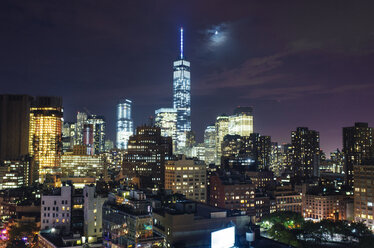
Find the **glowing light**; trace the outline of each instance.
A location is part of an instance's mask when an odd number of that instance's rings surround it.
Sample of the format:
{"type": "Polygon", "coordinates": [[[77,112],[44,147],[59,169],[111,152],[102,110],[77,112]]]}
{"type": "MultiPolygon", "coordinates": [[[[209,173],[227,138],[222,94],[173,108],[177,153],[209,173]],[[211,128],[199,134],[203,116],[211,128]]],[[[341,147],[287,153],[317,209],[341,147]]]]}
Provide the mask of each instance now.
{"type": "Polygon", "coordinates": [[[180,58],[183,59],[183,27],[181,27],[180,32],[180,58]]]}
{"type": "Polygon", "coordinates": [[[233,247],[235,243],[235,226],[219,230],[211,233],[211,247],[214,248],[222,248],[233,247]]]}
{"type": "Polygon", "coordinates": [[[218,31],[216,29],[215,34],[216,35],[218,35],[218,31]]]}

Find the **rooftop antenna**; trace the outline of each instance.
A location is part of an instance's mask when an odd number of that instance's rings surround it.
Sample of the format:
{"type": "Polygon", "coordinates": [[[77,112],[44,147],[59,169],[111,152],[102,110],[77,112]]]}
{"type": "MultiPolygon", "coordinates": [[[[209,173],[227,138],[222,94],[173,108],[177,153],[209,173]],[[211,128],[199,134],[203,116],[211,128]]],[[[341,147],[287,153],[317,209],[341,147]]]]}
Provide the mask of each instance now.
{"type": "Polygon", "coordinates": [[[181,27],[180,30],[180,58],[183,59],[183,27],[181,27]]]}

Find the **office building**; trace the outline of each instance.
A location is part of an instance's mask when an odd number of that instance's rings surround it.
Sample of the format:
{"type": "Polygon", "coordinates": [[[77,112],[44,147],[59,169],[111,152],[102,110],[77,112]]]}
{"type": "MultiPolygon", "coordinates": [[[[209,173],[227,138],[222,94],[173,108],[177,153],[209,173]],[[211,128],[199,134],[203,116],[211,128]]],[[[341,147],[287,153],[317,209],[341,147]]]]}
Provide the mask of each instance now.
{"type": "Polygon", "coordinates": [[[83,133],[83,145],[86,149],[86,154],[89,155],[93,155],[95,154],[94,143],[94,129],[93,124],[84,124],[83,133]]]}
{"type": "Polygon", "coordinates": [[[151,212],[151,205],[142,191],[132,191],[124,198],[123,196],[121,201],[117,201],[116,197],[110,194],[107,201],[103,204],[103,247],[113,248],[142,247],[147,247],[158,248],[164,247],[165,239],[153,231],[153,220],[151,212]]]}
{"type": "Polygon", "coordinates": [[[264,136],[257,133],[253,133],[249,135],[252,142],[253,149],[253,153],[255,158],[255,162],[258,169],[260,169],[264,170],[264,169],[268,170],[270,165],[271,157],[271,150],[272,146],[271,141],[271,137],[269,136],[264,136]]]}
{"type": "Polygon", "coordinates": [[[206,182],[206,166],[204,162],[200,160],[194,159],[188,159],[183,155],[176,159],[170,160],[166,162],[165,169],[165,189],[169,189],[173,191],[173,193],[177,193],[185,195],[187,199],[189,199],[201,202],[206,202],[207,195],[206,194],[207,185],[206,182]]]}
{"type": "Polygon", "coordinates": [[[229,121],[229,117],[226,115],[221,115],[217,117],[215,125],[216,131],[216,152],[215,157],[216,161],[216,165],[220,165],[221,164],[222,148],[221,146],[225,136],[228,134],[229,130],[228,131],[229,121]]]}
{"type": "Polygon", "coordinates": [[[212,126],[207,126],[206,130],[205,128],[204,136],[205,154],[205,163],[207,164],[211,164],[215,163],[216,159],[215,157],[216,151],[216,129],[214,125],[210,125],[212,126]]]}
{"type": "Polygon", "coordinates": [[[30,185],[31,175],[30,160],[26,157],[25,159],[12,161],[13,160],[6,160],[2,162],[0,162],[0,190],[15,188],[24,187],[30,185]]]}
{"type": "Polygon", "coordinates": [[[64,154],[61,160],[61,173],[62,177],[93,177],[97,179],[106,177],[107,173],[105,166],[104,159],[102,156],[98,155],[64,154]]]}
{"type": "Polygon", "coordinates": [[[293,157],[292,166],[291,170],[296,178],[299,179],[317,177],[319,172],[320,153],[319,138],[319,132],[312,130],[310,130],[306,127],[297,127],[296,131],[292,131],[291,136],[291,141],[293,149],[293,157]]]}
{"type": "Polygon", "coordinates": [[[133,135],[133,129],[134,131],[132,116],[131,117],[132,111],[132,101],[127,99],[124,99],[120,101],[120,102],[117,106],[117,134],[116,147],[119,149],[127,149],[128,141],[131,135],[133,135]]]}
{"type": "Polygon", "coordinates": [[[253,113],[252,115],[253,109],[250,107],[237,107],[234,112],[234,115],[230,116],[229,119],[228,128],[228,132],[231,136],[232,135],[248,136],[253,133],[253,113]]]}
{"type": "Polygon", "coordinates": [[[345,165],[344,172],[346,176],[348,185],[353,187],[353,165],[362,165],[366,163],[366,161],[372,159],[374,155],[373,152],[374,147],[373,144],[373,135],[374,129],[368,126],[368,123],[355,123],[354,127],[347,127],[343,128],[343,151],[345,159],[345,165]]]}
{"type": "Polygon", "coordinates": [[[32,96],[22,95],[0,95],[0,162],[6,160],[16,160],[20,159],[28,154],[29,144],[29,127],[30,109],[32,100],[32,96]]]}
{"type": "Polygon", "coordinates": [[[63,116],[62,103],[62,99],[58,97],[37,97],[30,108],[29,143],[29,153],[33,158],[36,168],[38,168],[39,178],[39,182],[43,183],[49,176],[52,181],[56,183],[61,173],[60,163],[62,151],[62,120],[63,116]]]}
{"type": "Polygon", "coordinates": [[[105,135],[106,124],[105,120],[103,116],[102,116],[93,115],[89,116],[86,122],[87,124],[92,125],[93,130],[93,154],[97,154],[101,153],[105,151],[105,135]]]}
{"type": "Polygon", "coordinates": [[[123,162],[122,173],[127,179],[139,178],[141,187],[147,188],[159,189],[164,187],[165,169],[165,161],[172,156],[172,141],[170,137],[161,137],[161,128],[152,126],[141,126],[136,129],[136,134],[130,137],[128,145],[128,150],[123,162]]]}
{"type": "Polygon", "coordinates": [[[65,122],[63,123],[62,132],[62,145],[63,153],[65,153],[72,150],[74,146],[75,142],[76,132],[76,123],[70,122],[65,122]]]}
{"type": "Polygon", "coordinates": [[[177,110],[173,108],[161,108],[155,111],[155,126],[159,127],[161,130],[161,135],[165,137],[171,137],[172,139],[173,145],[173,149],[174,153],[176,151],[177,133],[177,110]]]}
{"type": "Polygon", "coordinates": [[[374,165],[354,165],[354,178],[353,176],[354,182],[354,220],[357,222],[362,222],[367,225],[370,230],[374,231],[374,214],[373,210],[374,204],[374,165]]]}
{"type": "Polygon", "coordinates": [[[178,60],[174,61],[173,66],[173,107],[177,112],[177,140],[176,145],[177,151],[183,150],[186,146],[187,132],[191,131],[191,89],[190,62],[186,60],[184,56],[183,37],[183,27],[180,30],[181,39],[180,50],[180,56],[178,60]]]}
{"type": "Polygon", "coordinates": [[[86,124],[87,118],[88,117],[86,113],[82,112],[78,112],[77,114],[76,129],[75,136],[74,145],[83,145],[83,141],[84,125],[86,124]]]}

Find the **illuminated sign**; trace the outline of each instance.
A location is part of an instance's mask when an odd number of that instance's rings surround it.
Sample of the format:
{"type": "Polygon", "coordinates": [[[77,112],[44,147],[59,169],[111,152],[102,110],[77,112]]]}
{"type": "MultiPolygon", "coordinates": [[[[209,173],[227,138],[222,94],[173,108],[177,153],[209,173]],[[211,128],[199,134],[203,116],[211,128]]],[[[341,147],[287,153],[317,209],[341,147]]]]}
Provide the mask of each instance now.
{"type": "Polygon", "coordinates": [[[235,226],[234,226],[226,228],[211,233],[211,248],[229,248],[234,246],[235,242],[235,226]]]}

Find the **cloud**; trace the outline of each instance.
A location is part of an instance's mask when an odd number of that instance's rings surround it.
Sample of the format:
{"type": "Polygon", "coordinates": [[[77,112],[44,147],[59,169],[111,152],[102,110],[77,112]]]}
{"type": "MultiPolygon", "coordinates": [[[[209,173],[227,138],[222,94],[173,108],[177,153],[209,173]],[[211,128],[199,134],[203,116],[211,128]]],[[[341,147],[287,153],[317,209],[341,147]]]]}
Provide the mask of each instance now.
{"type": "Polygon", "coordinates": [[[344,85],[333,87],[328,87],[324,85],[318,85],[314,84],[312,85],[289,86],[283,87],[259,88],[252,89],[246,94],[239,96],[244,99],[262,99],[282,101],[283,100],[290,100],[303,97],[307,95],[319,95],[338,94],[350,92],[355,91],[361,91],[367,89],[374,89],[374,84],[354,84],[344,85]]]}
{"type": "Polygon", "coordinates": [[[290,52],[282,52],[269,56],[265,57],[253,58],[247,60],[238,67],[230,69],[225,69],[222,71],[214,72],[205,77],[202,81],[197,87],[200,93],[204,93],[206,91],[211,91],[212,89],[233,88],[237,88],[249,86],[260,85],[266,84],[288,76],[286,74],[278,73],[273,73],[275,69],[279,68],[283,65],[282,58],[286,56],[290,55],[290,52]]]}

